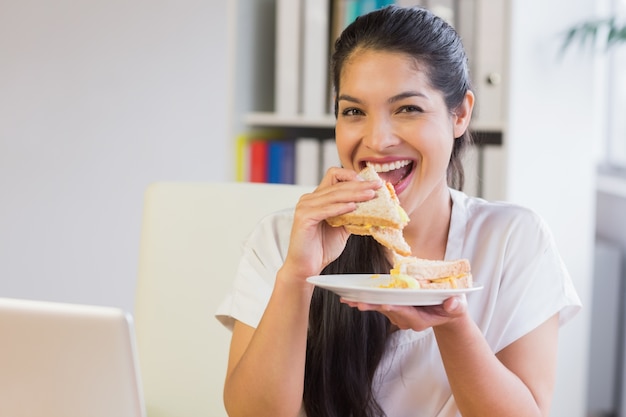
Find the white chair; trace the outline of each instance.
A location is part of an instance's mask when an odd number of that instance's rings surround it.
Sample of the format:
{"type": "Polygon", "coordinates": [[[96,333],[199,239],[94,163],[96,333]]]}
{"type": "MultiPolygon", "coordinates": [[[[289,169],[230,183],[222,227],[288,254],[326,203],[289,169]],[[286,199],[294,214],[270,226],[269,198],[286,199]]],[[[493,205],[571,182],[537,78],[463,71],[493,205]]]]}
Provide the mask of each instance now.
{"type": "Polygon", "coordinates": [[[137,289],[134,315],[140,363],[147,409],[149,417],[226,417],[222,399],[222,393],[227,361],[230,334],[214,317],[215,310],[229,289],[236,270],[242,241],[262,216],[278,209],[295,206],[296,201],[303,193],[311,191],[311,187],[270,184],[235,183],[164,183],[151,184],[145,195],[137,289]]]}

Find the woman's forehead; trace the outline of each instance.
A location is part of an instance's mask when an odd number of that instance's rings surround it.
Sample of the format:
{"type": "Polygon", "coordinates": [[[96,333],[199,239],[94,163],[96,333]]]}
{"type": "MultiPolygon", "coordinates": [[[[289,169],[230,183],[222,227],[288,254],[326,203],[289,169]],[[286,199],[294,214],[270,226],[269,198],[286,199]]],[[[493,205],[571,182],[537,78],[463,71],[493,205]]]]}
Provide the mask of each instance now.
{"type": "Polygon", "coordinates": [[[430,79],[425,66],[412,56],[407,53],[383,51],[372,49],[359,49],[349,56],[341,69],[339,80],[341,86],[346,86],[346,84],[363,83],[374,83],[381,78],[385,78],[387,82],[400,82],[410,80],[419,82],[430,86],[430,79]]]}

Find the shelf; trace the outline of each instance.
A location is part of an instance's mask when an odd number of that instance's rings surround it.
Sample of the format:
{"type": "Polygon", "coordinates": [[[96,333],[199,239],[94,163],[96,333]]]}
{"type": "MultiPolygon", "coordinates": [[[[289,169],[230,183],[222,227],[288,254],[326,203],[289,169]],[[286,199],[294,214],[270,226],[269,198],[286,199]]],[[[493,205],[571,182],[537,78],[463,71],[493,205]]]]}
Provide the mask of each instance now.
{"type": "Polygon", "coordinates": [[[270,127],[292,127],[315,128],[334,128],[335,124],[335,119],[334,115],[327,115],[315,117],[296,115],[283,115],[270,112],[254,112],[248,114],[245,119],[246,124],[259,127],[263,126],[270,127]]]}

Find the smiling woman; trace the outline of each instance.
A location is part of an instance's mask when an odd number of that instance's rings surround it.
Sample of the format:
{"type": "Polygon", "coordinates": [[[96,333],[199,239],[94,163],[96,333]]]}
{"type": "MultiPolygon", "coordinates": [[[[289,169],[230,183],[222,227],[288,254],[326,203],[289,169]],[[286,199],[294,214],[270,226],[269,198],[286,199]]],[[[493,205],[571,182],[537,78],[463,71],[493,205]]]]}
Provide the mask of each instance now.
{"type": "Polygon", "coordinates": [[[460,154],[469,141],[468,129],[474,104],[466,55],[459,35],[449,24],[426,9],[390,6],[356,18],[337,39],[331,65],[336,96],[336,144],[342,167],[330,167],[314,191],[301,197],[294,210],[285,210],[266,217],[254,230],[245,245],[231,303],[225,304],[218,314],[234,325],[224,395],[226,407],[231,416],[383,417],[419,415],[433,417],[548,416],[551,406],[557,355],[558,328],[577,313],[581,304],[546,223],[533,210],[508,203],[492,203],[461,192],[463,178],[460,154]],[[375,200],[382,185],[357,174],[367,165],[389,180],[409,220],[402,232],[414,257],[433,260],[468,259],[474,280],[483,290],[451,295],[430,306],[420,302],[410,305],[391,300],[349,301],[308,281],[311,276],[346,274],[389,274],[395,261],[393,252],[368,236],[354,235],[348,227],[331,227],[326,220],[356,211],[361,203],[375,200]]]}

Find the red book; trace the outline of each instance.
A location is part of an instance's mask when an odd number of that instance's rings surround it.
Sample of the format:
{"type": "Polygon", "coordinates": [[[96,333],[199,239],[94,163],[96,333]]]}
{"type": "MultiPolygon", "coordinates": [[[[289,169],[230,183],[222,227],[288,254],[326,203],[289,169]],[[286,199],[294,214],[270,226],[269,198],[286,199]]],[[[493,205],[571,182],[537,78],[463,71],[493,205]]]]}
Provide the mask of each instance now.
{"type": "Polygon", "coordinates": [[[267,166],[268,156],[268,143],[264,140],[254,140],[250,142],[249,155],[250,159],[249,176],[249,182],[267,182],[268,178],[268,170],[267,166]]]}

